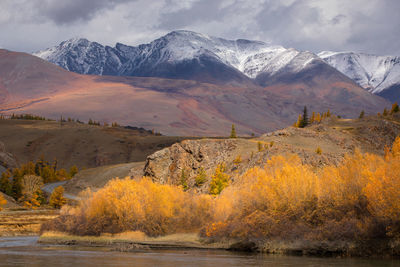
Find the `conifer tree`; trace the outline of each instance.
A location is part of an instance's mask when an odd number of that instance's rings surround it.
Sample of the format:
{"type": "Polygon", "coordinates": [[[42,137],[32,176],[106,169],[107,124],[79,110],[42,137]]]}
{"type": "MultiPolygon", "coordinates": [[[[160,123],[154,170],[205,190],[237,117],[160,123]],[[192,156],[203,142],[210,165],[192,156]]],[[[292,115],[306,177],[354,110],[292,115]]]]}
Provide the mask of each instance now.
{"type": "Polygon", "coordinates": [[[381,115],[386,116],[388,115],[388,111],[387,108],[384,108],[383,114],[381,115]]]}
{"type": "Polygon", "coordinates": [[[184,191],[185,191],[189,188],[187,182],[187,176],[184,170],[185,169],[182,169],[181,174],[181,181],[180,181],[184,191]]]}
{"type": "Polygon", "coordinates": [[[74,165],[70,168],[69,173],[69,175],[71,178],[75,176],[78,172],[78,167],[75,165],[74,165]]]}
{"type": "Polygon", "coordinates": [[[302,128],[306,127],[309,123],[308,113],[307,108],[305,105],[304,107],[302,119],[300,123],[299,127],[302,128]]]}
{"type": "Polygon", "coordinates": [[[301,114],[299,114],[297,122],[294,124],[294,128],[295,127],[299,128],[300,127],[302,122],[302,118],[301,114]]]}
{"type": "Polygon", "coordinates": [[[205,171],[203,167],[200,167],[197,174],[195,178],[195,185],[198,187],[204,184],[206,181],[207,176],[205,171]]]}
{"type": "Polygon", "coordinates": [[[321,115],[320,113],[317,113],[315,121],[316,119],[317,122],[321,122],[321,118],[322,120],[321,115]]]}
{"type": "Polygon", "coordinates": [[[17,200],[20,198],[21,198],[22,194],[23,187],[22,186],[22,177],[14,175],[12,182],[11,189],[11,193],[13,198],[17,200]]]}
{"type": "Polygon", "coordinates": [[[313,110],[312,116],[310,120],[311,125],[314,121],[315,122],[316,115],[314,111],[313,110]]]}
{"type": "Polygon", "coordinates": [[[0,191],[8,195],[11,195],[12,193],[12,185],[10,181],[11,174],[7,169],[7,171],[2,173],[0,180],[0,191]]]}
{"type": "Polygon", "coordinates": [[[359,116],[359,119],[362,119],[363,118],[365,114],[364,110],[362,110],[359,116]]]}
{"type": "Polygon", "coordinates": [[[216,169],[215,173],[212,177],[212,179],[210,183],[210,188],[209,190],[210,194],[215,195],[219,195],[225,187],[227,187],[229,183],[229,179],[230,179],[229,175],[225,173],[226,169],[225,165],[223,164],[219,164],[216,169]]]}
{"type": "Polygon", "coordinates": [[[392,106],[392,108],[390,114],[393,114],[399,112],[399,107],[396,101],[392,106]]]}
{"type": "Polygon", "coordinates": [[[237,138],[235,127],[235,126],[233,123],[232,126],[231,131],[230,138],[237,138]]]}
{"type": "Polygon", "coordinates": [[[61,186],[57,186],[59,187],[56,187],[51,195],[49,200],[49,204],[54,208],[60,208],[64,205],[65,205],[67,201],[66,200],[64,197],[64,188],[61,186]]]}

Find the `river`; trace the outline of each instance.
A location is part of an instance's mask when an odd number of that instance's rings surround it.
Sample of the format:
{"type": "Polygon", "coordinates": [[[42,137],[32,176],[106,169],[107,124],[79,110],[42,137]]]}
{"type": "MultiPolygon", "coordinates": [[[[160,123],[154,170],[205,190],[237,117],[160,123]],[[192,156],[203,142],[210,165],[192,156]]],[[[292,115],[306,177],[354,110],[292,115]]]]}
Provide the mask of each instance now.
{"type": "Polygon", "coordinates": [[[55,266],[59,267],[70,266],[78,267],[79,266],[152,266],[168,267],[193,266],[228,266],[232,267],[239,266],[274,266],[278,267],[283,266],[350,266],[354,267],[369,266],[400,266],[400,260],[378,260],[351,258],[342,259],[338,258],[327,258],[272,255],[250,254],[236,253],[224,251],[192,250],[155,250],[136,252],[115,252],[100,248],[91,248],[41,245],[37,243],[37,237],[16,237],[4,238],[0,238],[0,266],[55,266]]]}

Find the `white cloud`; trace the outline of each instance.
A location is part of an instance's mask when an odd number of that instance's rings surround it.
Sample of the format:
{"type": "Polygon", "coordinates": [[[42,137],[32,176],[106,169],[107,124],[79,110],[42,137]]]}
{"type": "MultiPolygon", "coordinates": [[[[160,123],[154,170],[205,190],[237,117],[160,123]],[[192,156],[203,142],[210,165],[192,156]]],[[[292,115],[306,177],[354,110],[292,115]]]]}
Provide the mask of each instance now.
{"type": "Polygon", "coordinates": [[[11,50],[31,52],[54,45],[66,39],[79,36],[108,45],[113,45],[118,42],[134,45],[147,42],[176,29],[186,29],[231,39],[244,38],[267,41],[303,50],[310,50],[316,52],[323,50],[353,50],[381,54],[400,54],[398,30],[400,26],[400,17],[397,13],[400,8],[400,1],[392,0],[326,0],[322,1],[312,0],[257,0],[251,1],[235,0],[93,0],[0,0],[0,32],[3,46],[11,50]]]}

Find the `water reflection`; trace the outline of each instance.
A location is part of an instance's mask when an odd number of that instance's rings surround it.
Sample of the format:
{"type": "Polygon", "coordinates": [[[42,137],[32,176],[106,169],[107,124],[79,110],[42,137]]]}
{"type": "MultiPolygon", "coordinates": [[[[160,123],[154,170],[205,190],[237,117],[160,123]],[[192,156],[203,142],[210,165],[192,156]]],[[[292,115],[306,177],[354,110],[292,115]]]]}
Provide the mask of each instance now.
{"type": "Polygon", "coordinates": [[[232,267],[239,266],[323,266],[352,266],[356,267],[367,266],[400,266],[400,261],[394,260],[346,259],[303,257],[272,255],[248,254],[241,254],[222,251],[192,250],[181,251],[179,250],[172,250],[164,251],[158,250],[129,253],[114,252],[104,248],[83,248],[59,246],[47,246],[36,244],[37,237],[21,237],[17,238],[0,238],[0,266],[55,266],[59,267],[70,266],[142,266],[176,267],[185,266],[219,266],[217,267],[228,266],[232,267]]]}

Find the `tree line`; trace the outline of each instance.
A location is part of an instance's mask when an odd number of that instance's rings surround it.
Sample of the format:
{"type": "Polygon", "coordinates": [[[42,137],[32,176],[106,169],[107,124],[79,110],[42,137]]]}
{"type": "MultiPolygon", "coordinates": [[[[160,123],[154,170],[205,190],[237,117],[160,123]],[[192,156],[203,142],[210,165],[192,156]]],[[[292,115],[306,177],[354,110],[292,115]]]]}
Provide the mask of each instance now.
{"type": "Polygon", "coordinates": [[[10,196],[28,208],[38,207],[44,204],[47,204],[47,199],[44,193],[41,189],[44,184],[71,179],[73,177],[78,173],[78,169],[74,164],[68,171],[63,168],[58,168],[58,163],[56,159],[51,163],[46,160],[42,157],[34,163],[31,161],[25,164],[22,164],[20,168],[9,169],[2,173],[0,180],[0,191],[10,196]]]}

